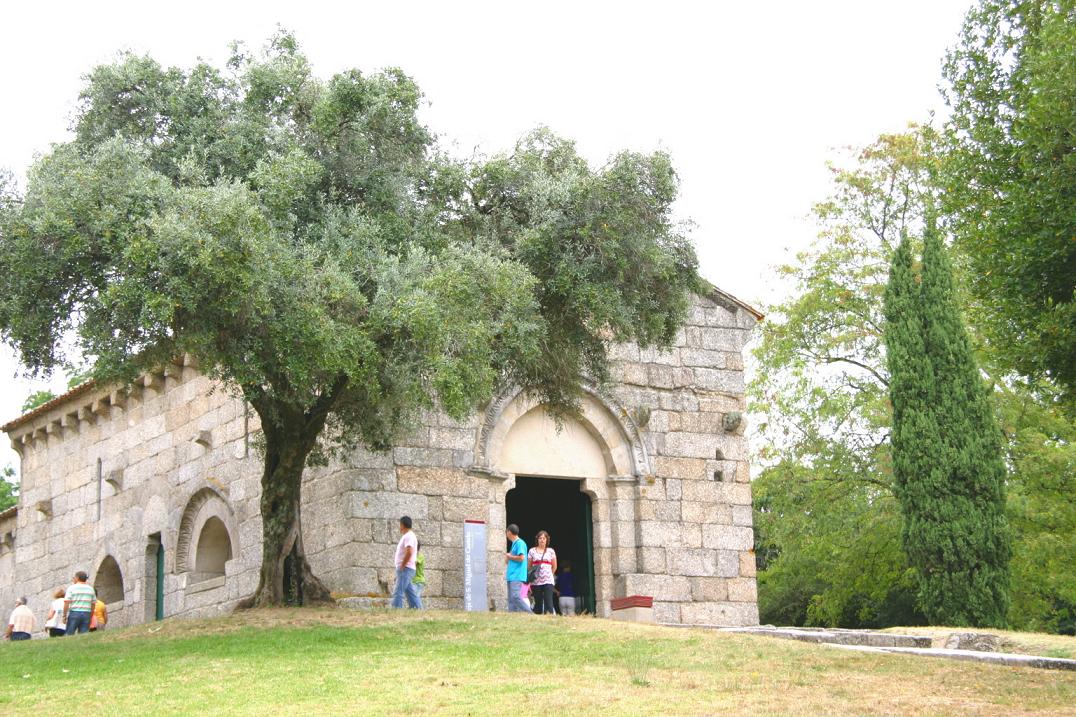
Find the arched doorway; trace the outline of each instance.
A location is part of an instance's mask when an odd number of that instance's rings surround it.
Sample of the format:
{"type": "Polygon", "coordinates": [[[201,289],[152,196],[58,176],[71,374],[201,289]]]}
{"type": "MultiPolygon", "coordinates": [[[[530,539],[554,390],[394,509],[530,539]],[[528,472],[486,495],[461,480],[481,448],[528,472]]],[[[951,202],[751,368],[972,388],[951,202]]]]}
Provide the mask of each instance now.
{"type": "Polygon", "coordinates": [[[538,529],[550,530],[551,516],[564,514],[558,537],[554,536],[554,545],[581,562],[572,565],[586,591],[587,607],[600,615],[607,614],[618,574],[634,569],[635,537],[633,517],[640,478],[650,475],[648,452],[627,412],[596,391],[586,388],[576,416],[556,418],[532,396],[522,393],[508,394],[491,406],[479,430],[475,469],[503,482],[497,502],[504,501],[503,523],[494,519],[491,529],[502,530],[507,523],[518,522],[529,545],[538,529]],[[614,512],[628,516],[619,522],[612,520],[614,512]],[[535,518],[546,526],[529,525],[535,518]]]}
{"type": "Polygon", "coordinates": [[[537,531],[544,530],[550,534],[550,544],[557,556],[559,576],[570,570],[574,594],[582,599],[582,611],[593,615],[596,611],[596,596],[594,576],[594,547],[591,497],[583,491],[582,480],[534,476],[516,476],[515,487],[506,493],[506,522],[518,524],[521,535],[529,547],[535,547],[537,531]]]}

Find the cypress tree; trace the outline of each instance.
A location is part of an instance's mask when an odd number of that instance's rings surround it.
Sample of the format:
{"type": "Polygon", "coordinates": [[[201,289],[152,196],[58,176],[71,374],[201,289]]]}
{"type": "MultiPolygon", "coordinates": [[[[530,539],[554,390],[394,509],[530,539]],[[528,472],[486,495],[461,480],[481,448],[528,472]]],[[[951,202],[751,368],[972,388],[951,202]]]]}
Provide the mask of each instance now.
{"type": "Polygon", "coordinates": [[[904,236],[893,255],[884,299],[886,356],[889,373],[889,392],[893,415],[891,434],[894,492],[900,504],[903,518],[902,542],[910,563],[922,573],[924,567],[933,564],[930,541],[922,538],[928,534],[933,496],[940,492],[941,474],[932,470],[935,458],[939,451],[938,429],[931,406],[933,380],[929,362],[925,360],[923,315],[920,306],[919,278],[915,270],[909,237],[904,236]]]}
{"type": "Polygon", "coordinates": [[[904,516],[903,543],[910,562],[918,572],[920,606],[933,624],[1003,626],[1008,605],[1008,563],[1011,552],[1004,515],[1004,475],[999,430],[993,416],[988,393],[977,368],[955,298],[951,267],[932,219],[928,218],[921,275],[916,277],[908,239],[903,240],[894,255],[886,295],[886,345],[893,416],[892,442],[895,491],[904,516]]]}

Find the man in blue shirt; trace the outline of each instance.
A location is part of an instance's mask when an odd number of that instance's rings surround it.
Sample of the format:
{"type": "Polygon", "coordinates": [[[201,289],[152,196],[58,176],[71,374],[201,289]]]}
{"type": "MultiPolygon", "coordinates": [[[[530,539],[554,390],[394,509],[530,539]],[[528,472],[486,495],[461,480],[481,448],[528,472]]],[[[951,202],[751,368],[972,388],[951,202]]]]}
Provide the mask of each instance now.
{"type": "Polygon", "coordinates": [[[519,536],[519,527],[515,524],[508,524],[506,531],[506,536],[511,545],[507,554],[506,579],[508,587],[508,611],[532,613],[530,606],[521,596],[521,589],[527,578],[527,547],[525,543],[519,536]]]}

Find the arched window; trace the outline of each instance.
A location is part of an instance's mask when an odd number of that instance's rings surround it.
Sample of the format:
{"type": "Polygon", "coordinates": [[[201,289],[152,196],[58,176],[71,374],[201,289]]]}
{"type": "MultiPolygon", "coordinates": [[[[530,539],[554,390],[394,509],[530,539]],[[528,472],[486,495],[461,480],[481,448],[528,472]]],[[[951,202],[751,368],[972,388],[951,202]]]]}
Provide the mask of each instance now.
{"type": "Polygon", "coordinates": [[[181,520],[177,543],[175,568],[176,574],[189,573],[188,588],[226,576],[225,565],[236,553],[235,543],[236,535],[233,513],[223,498],[212,489],[204,488],[195,493],[188,503],[181,520]]]}
{"type": "Polygon", "coordinates": [[[124,598],[124,589],[121,571],[117,562],[112,556],[108,554],[97,569],[93,584],[99,599],[107,604],[122,602],[124,598]]]}
{"type": "Polygon", "coordinates": [[[194,572],[204,579],[225,575],[225,564],[232,556],[230,536],[224,523],[218,517],[214,516],[207,519],[198,535],[194,572]]]}

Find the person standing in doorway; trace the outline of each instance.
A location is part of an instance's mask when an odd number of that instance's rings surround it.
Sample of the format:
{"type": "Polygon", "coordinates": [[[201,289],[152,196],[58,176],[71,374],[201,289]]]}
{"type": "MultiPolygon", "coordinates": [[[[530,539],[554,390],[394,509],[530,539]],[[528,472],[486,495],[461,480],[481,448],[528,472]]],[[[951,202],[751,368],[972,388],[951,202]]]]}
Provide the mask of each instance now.
{"type": "Polygon", "coordinates": [[[6,632],[5,637],[12,641],[30,640],[36,623],[35,617],[28,606],[26,597],[22,597],[16,600],[16,605],[10,616],[6,632]]]}
{"type": "Polygon", "coordinates": [[[96,594],[94,588],[87,584],[88,576],[84,571],[78,571],[74,577],[74,582],[65,592],[65,613],[66,635],[88,632],[93,611],[96,600],[96,594]]]}
{"type": "Polygon", "coordinates": [[[531,609],[520,593],[527,578],[527,547],[525,543],[519,536],[519,527],[515,524],[508,524],[506,531],[506,537],[510,544],[509,550],[506,554],[507,563],[506,568],[506,577],[508,592],[508,612],[532,613],[531,609]]]}
{"type": "Polygon", "coordinates": [[[66,626],[64,622],[64,605],[65,589],[61,587],[55,592],[53,601],[51,602],[45,625],[49,637],[59,637],[64,635],[66,631],[66,626]]]}
{"type": "Polygon", "coordinates": [[[550,536],[547,531],[543,530],[537,534],[535,547],[531,548],[528,553],[528,575],[534,575],[530,581],[535,601],[535,613],[540,614],[555,614],[553,594],[554,582],[554,575],[557,569],[557,557],[555,552],[550,546],[550,536]]]}
{"type": "Polygon", "coordinates": [[[571,562],[567,560],[563,563],[560,573],[556,577],[556,588],[559,598],[560,614],[565,615],[575,615],[581,612],[581,598],[577,596],[574,581],[571,562]]]}
{"type": "Polygon", "coordinates": [[[418,609],[422,608],[420,597],[413,582],[416,571],[417,545],[417,538],[412,530],[412,519],[408,516],[402,516],[399,521],[399,529],[401,536],[395,553],[396,579],[396,585],[391,604],[393,608],[403,608],[405,597],[409,608],[418,609]]]}

